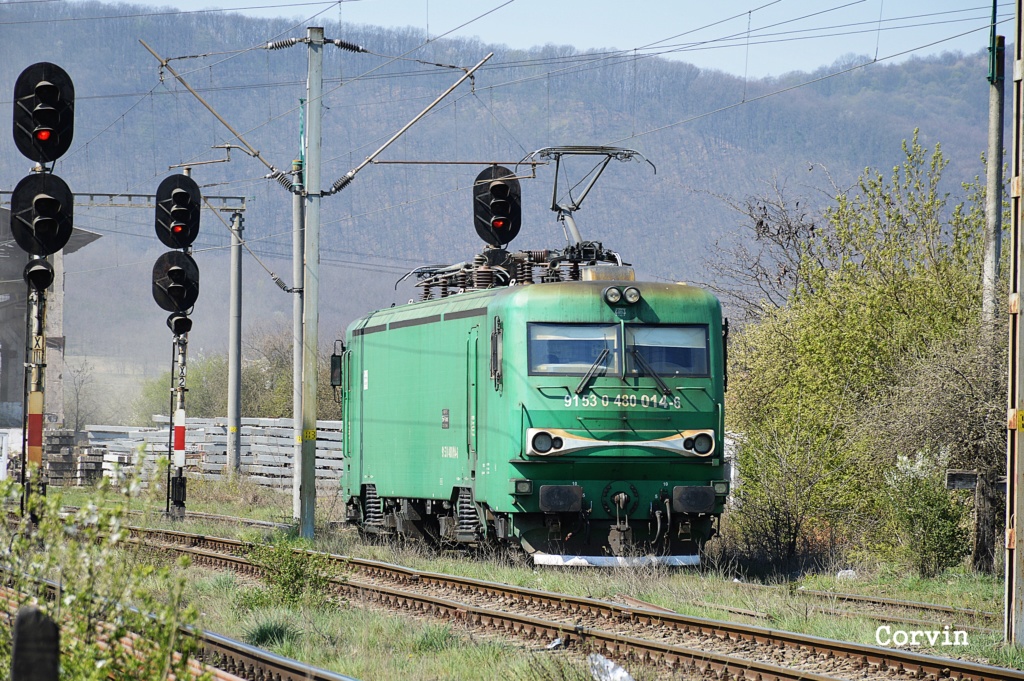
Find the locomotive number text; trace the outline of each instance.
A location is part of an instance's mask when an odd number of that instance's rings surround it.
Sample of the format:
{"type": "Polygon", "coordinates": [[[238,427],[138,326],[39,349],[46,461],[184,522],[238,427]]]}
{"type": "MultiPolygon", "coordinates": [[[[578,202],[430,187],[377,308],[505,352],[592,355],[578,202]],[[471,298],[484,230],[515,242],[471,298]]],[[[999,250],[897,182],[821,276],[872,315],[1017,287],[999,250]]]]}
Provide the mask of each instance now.
{"type": "Polygon", "coordinates": [[[564,404],[565,408],[582,407],[612,406],[619,407],[634,407],[668,409],[681,409],[681,398],[677,396],[670,398],[666,396],[648,395],[622,394],[613,396],[592,394],[583,396],[575,395],[568,395],[564,397],[564,404]]]}

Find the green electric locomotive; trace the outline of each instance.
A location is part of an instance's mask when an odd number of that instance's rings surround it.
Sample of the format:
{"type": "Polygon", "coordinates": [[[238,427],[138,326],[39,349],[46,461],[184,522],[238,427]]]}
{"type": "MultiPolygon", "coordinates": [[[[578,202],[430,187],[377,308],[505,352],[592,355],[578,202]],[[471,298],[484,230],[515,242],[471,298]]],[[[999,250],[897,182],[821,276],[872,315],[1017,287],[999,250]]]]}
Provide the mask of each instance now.
{"type": "Polygon", "coordinates": [[[345,447],[343,489],[350,518],[368,532],[391,532],[456,544],[515,543],[527,551],[538,565],[698,564],[701,544],[711,537],[729,489],[723,466],[724,339],[720,303],[711,293],[683,284],[636,282],[631,268],[600,244],[578,240],[559,251],[508,251],[502,248],[517,232],[518,183],[507,170],[493,166],[478,177],[478,229],[491,245],[470,263],[419,271],[425,300],[374,312],[348,326],[341,378],[345,447]]]}

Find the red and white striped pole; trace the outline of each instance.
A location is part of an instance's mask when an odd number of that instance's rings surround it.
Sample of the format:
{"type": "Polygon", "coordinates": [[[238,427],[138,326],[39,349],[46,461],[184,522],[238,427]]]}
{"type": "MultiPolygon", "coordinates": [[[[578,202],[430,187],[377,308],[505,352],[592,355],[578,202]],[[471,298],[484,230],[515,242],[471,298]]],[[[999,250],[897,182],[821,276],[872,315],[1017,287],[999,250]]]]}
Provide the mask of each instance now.
{"type": "Polygon", "coordinates": [[[36,512],[29,498],[34,494],[45,494],[45,487],[43,481],[43,434],[44,412],[45,322],[45,291],[30,287],[28,314],[28,326],[26,374],[27,381],[24,408],[24,420],[22,470],[22,512],[27,512],[35,520],[36,512]]]}
{"type": "Polygon", "coordinates": [[[43,460],[42,456],[43,444],[43,416],[44,400],[42,391],[36,390],[29,393],[28,402],[27,435],[26,434],[27,451],[26,460],[27,464],[35,469],[34,475],[39,476],[42,469],[43,460]]]}
{"type": "Polygon", "coordinates": [[[184,476],[186,437],[186,416],[185,411],[187,340],[187,332],[176,335],[174,339],[175,352],[174,359],[174,366],[176,370],[176,384],[174,388],[173,416],[171,427],[167,482],[168,486],[167,511],[171,518],[183,519],[185,515],[186,481],[184,476]]]}
{"type": "Polygon", "coordinates": [[[173,454],[172,465],[177,469],[177,473],[180,474],[185,465],[185,455],[186,423],[185,410],[179,407],[175,412],[173,422],[173,454]]]}

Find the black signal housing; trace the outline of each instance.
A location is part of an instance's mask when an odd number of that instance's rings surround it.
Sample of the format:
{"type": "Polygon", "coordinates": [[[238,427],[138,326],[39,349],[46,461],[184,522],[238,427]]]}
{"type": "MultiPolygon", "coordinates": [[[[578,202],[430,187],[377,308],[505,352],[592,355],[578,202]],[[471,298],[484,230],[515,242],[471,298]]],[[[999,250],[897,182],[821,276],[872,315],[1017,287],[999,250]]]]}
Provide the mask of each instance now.
{"type": "Polygon", "coordinates": [[[521,191],[519,182],[508,168],[495,165],[487,168],[478,175],[473,187],[474,226],[480,238],[492,246],[499,247],[509,243],[518,235],[521,227],[521,191]]]}

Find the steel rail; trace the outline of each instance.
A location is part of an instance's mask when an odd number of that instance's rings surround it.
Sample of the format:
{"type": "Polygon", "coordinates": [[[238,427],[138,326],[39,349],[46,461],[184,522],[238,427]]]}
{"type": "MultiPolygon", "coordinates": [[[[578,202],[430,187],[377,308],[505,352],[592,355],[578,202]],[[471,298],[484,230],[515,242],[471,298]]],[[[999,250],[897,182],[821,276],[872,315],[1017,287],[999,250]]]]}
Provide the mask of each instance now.
{"type": "MultiPolygon", "coordinates": [[[[628,658],[648,664],[658,664],[724,679],[747,679],[751,681],[836,681],[837,677],[784,667],[765,662],[682,646],[651,639],[643,639],[576,624],[547,620],[527,615],[482,607],[438,597],[385,586],[334,578],[331,582],[332,589],[340,595],[376,603],[392,609],[401,609],[454,621],[473,627],[485,627],[524,638],[551,641],[560,640],[563,647],[569,647],[579,643],[587,646],[587,650],[604,653],[618,659],[628,658]]],[[[259,568],[243,557],[210,551],[192,546],[142,543],[149,547],[172,550],[189,554],[195,562],[253,575],[259,574],[259,568]]]]}
{"type": "MultiPolygon", "coordinates": [[[[889,598],[827,591],[803,589],[790,589],[790,593],[797,595],[804,595],[821,599],[877,606],[881,607],[935,613],[963,619],[952,619],[950,623],[960,624],[964,621],[997,619],[999,614],[991,612],[916,601],[905,601],[889,598]]],[[[882,621],[919,626],[934,624],[924,620],[907,617],[872,612],[846,611],[833,608],[820,608],[821,613],[850,618],[861,617],[882,621]]],[[[286,529],[293,525],[199,512],[188,512],[188,516],[197,518],[223,522],[231,522],[250,526],[286,529]]],[[[701,603],[705,607],[712,608],[763,619],[769,619],[768,615],[712,603],[701,603]]],[[[747,583],[743,584],[747,587],[774,590],[781,590],[787,587],[747,583]]],[[[987,627],[967,625],[962,628],[981,633],[988,633],[992,630],[987,627]]],[[[345,558],[346,563],[361,566],[359,559],[345,558]]],[[[373,561],[366,561],[367,565],[378,565],[373,561]]]]}
{"type": "MultiPolygon", "coordinates": [[[[589,615],[612,622],[626,621],[682,633],[728,640],[767,644],[824,655],[848,658],[863,667],[895,671],[913,678],[956,679],[967,681],[1024,680],[1024,671],[926,655],[905,650],[830,640],[814,636],[738,623],[714,620],[638,607],[627,607],[611,602],[489,582],[472,578],[421,571],[378,561],[326,554],[345,570],[400,582],[434,586],[456,592],[501,598],[525,605],[536,605],[580,616],[589,615]]],[[[250,544],[238,540],[217,538],[174,531],[130,528],[135,537],[165,538],[171,548],[188,551],[202,561],[253,573],[258,569],[242,557],[250,544]]],[[[395,594],[412,599],[431,598],[395,590],[395,594]]],[[[565,631],[566,624],[549,623],[554,630],[565,631]]],[[[368,589],[367,585],[350,585],[345,588],[368,589]]],[[[385,587],[372,586],[382,593],[388,592],[385,587]]],[[[460,605],[470,612],[475,606],[460,605]]],[[[485,616],[498,616],[493,610],[485,616]]],[[[311,555],[317,552],[298,550],[311,555]]]]}
{"type": "Polygon", "coordinates": [[[197,639],[201,653],[200,659],[206,664],[248,680],[264,679],[278,681],[357,681],[351,677],[318,668],[209,631],[190,632],[197,639]]]}
{"type": "Polygon", "coordinates": [[[998,613],[931,603],[912,601],[905,601],[883,597],[825,591],[802,589],[793,589],[792,593],[799,595],[806,595],[840,601],[844,601],[932,612],[978,619],[997,619],[1002,616],[998,613]]]}
{"type": "MultiPolygon", "coordinates": [[[[197,678],[207,671],[204,666],[214,670],[217,681],[327,681],[359,681],[352,677],[322,669],[245,643],[217,633],[183,626],[181,630],[182,635],[195,639],[199,648],[194,659],[189,661],[190,672],[197,678]]],[[[9,612],[20,605],[18,595],[26,595],[0,583],[0,600],[5,601],[9,612]]],[[[33,580],[39,583],[47,600],[58,599],[61,589],[60,584],[49,580],[33,580]]],[[[130,634],[122,642],[130,651],[137,634],[130,634]]]]}
{"type": "MultiPolygon", "coordinates": [[[[296,524],[280,522],[260,520],[255,519],[210,513],[187,510],[184,519],[208,520],[255,527],[264,527],[270,529],[278,529],[287,530],[293,528],[296,524]]],[[[144,515],[150,511],[139,509],[129,509],[124,512],[130,515],[144,515]]],[[[73,506],[62,506],[61,511],[65,513],[76,513],[81,508],[73,506]]]]}

